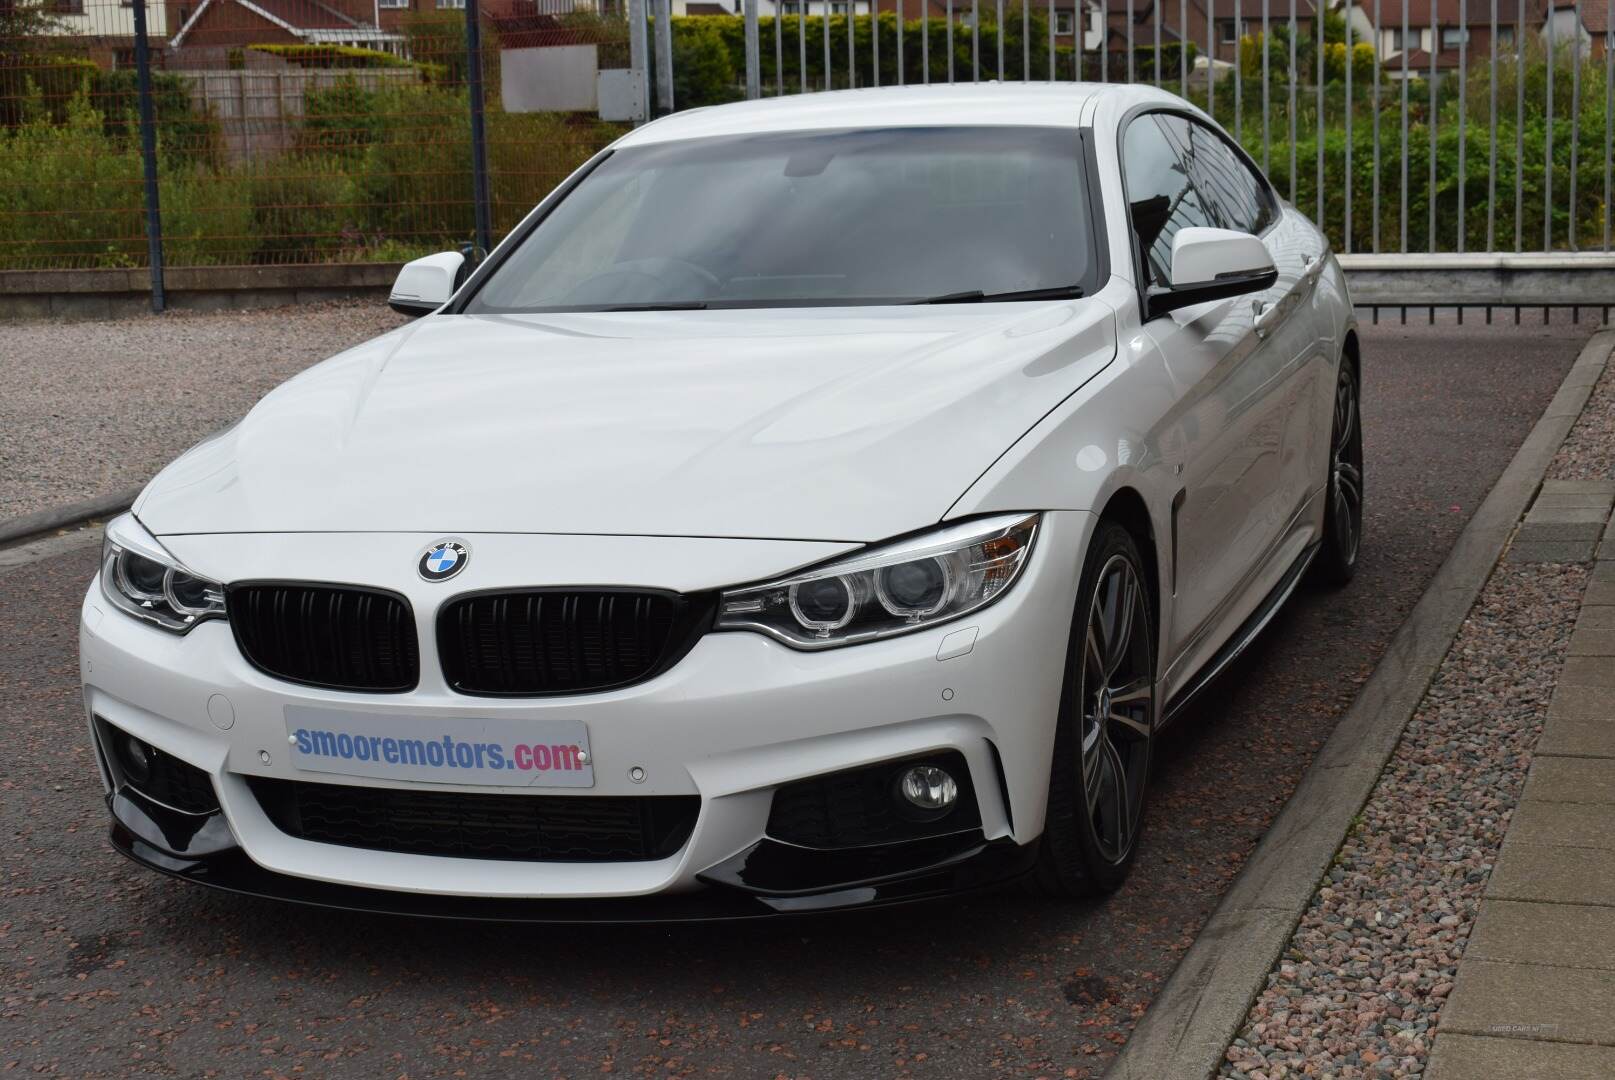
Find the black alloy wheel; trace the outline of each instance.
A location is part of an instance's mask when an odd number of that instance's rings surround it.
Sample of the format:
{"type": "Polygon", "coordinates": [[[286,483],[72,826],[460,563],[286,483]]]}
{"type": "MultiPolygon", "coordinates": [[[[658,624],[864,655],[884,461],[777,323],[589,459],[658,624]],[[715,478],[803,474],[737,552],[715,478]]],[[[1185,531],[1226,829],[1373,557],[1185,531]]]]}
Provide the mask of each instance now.
{"type": "Polygon", "coordinates": [[[1316,564],[1316,577],[1324,584],[1338,586],[1348,583],[1355,575],[1363,534],[1364,480],[1361,416],[1356,366],[1349,355],[1342,358],[1338,371],[1325,496],[1326,502],[1322,544],[1316,564]]]}
{"type": "Polygon", "coordinates": [[[1052,765],[1048,815],[1037,877],[1044,890],[1064,897],[1113,891],[1125,877],[1138,847],[1156,718],[1153,606],[1137,545],[1125,528],[1108,520],[1097,531],[1079,591],[1052,765]]]}

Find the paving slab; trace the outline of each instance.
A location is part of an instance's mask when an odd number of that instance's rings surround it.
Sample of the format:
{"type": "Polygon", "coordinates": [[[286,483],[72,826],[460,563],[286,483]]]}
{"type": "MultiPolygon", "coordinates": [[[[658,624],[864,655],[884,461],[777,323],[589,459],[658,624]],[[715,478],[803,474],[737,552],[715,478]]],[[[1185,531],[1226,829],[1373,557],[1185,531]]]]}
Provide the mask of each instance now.
{"type": "Polygon", "coordinates": [[[1464,1035],[1443,1031],[1435,1042],[1428,1070],[1424,1074],[1424,1080],[1524,1080],[1528,1078],[1551,1077],[1555,1080],[1606,1080],[1615,1075],[1615,1048],[1603,1046],[1545,1042],[1513,1038],[1464,1035]]]}
{"type": "Polygon", "coordinates": [[[1609,805],[1615,804],[1615,760],[1599,757],[1563,757],[1538,755],[1532,764],[1522,795],[1522,802],[1543,802],[1609,805]]]}
{"type": "Polygon", "coordinates": [[[1615,1047],[1615,978],[1603,970],[1466,959],[1460,968],[1452,994],[1441,1014],[1440,1031],[1477,1035],[1501,1035],[1545,1041],[1592,1043],[1615,1047]]]}
{"type": "Polygon", "coordinates": [[[1546,903],[1615,906],[1615,851],[1560,847],[1521,841],[1511,833],[1505,842],[1497,864],[1488,882],[1486,899],[1538,901],[1546,903]]]}
{"type": "Polygon", "coordinates": [[[1577,757],[1615,757],[1615,719],[1576,719],[1550,716],[1544,725],[1536,750],[1539,759],[1547,755],[1577,757]]]}
{"type": "Polygon", "coordinates": [[[1568,656],[1559,678],[1560,685],[1593,687],[1615,690],[1615,665],[1607,657],[1584,655],[1568,656]]]}
{"type": "Polygon", "coordinates": [[[1508,839],[1522,842],[1615,851],[1615,816],[1607,805],[1564,802],[1523,801],[1513,814],[1507,833],[1508,839]]]}
{"type": "MultiPolygon", "coordinates": [[[[1600,578],[1595,570],[1594,578],[1590,583],[1583,602],[1588,605],[1615,605],[1615,574],[1611,574],[1606,578],[1600,578]]],[[[1611,565],[1610,569],[1615,570],[1615,565],[1611,565]]]]}
{"type": "Polygon", "coordinates": [[[1545,479],[1540,488],[1542,494],[1561,494],[1565,493],[1592,494],[1615,497],[1615,480],[1595,479],[1545,479]]]}
{"type": "Polygon", "coordinates": [[[1564,521],[1548,519],[1530,520],[1521,525],[1514,539],[1515,546],[1542,544],[1597,544],[1606,528],[1604,518],[1600,515],[1596,521],[1564,521]]]}
{"type": "Polygon", "coordinates": [[[1615,695],[1605,689],[1597,687],[1558,685],[1550,702],[1549,717],[1561,717],[1577,719],[1606,719],[1615,720],[1615,695]]]}
{"type": "Polygon", "coordinates": [[[1550,491],[1545,488],[1533,504],[1533,513],[1538,509],[1559,508],[1602,508],[1607,514],[1612,504],[1611,496],[1604,492],[1572,492],[1550,491]]]}
{"type": "Polygon", "coordinates": [[[1610,502],[1601,499],[1596,506],[1572,507],[1543,506],[1540,498],[1523,520],[1528,524],[1536,523],[1555,524],[1590,524],[1598,526],[1597,532],[1601,532],[1608,523],[1610,514],[1610,502]]]}
{"type": "Polygon", "coordinates": [[[1484,902],[1464,953],[1465,962],[1474,959],[1615,971],[1615,906],[1497,900],[1484,902]]]}
{"type": "Polygon", "coordinates": [[[1584,606],[1576,630],[1591,629],[1615,629],[1615,605],[1604,605],[1600,604],[1584,606]]]}
{"type": "Polygon", "coordinates": [[[1510,546],[1505,560],[1511,563],[1578,563],[1592,560],[1599,541],[1595,539],[1577,541],[1567,540],[1527,540],[1517,541],[1510,546]]]}
{"type": "Polygon", "coordinates": [[[1574,656],[1586,656],[1615,657],[1615,630],[1584,630],[1572,636],[1567,655],[1574,656]]]}

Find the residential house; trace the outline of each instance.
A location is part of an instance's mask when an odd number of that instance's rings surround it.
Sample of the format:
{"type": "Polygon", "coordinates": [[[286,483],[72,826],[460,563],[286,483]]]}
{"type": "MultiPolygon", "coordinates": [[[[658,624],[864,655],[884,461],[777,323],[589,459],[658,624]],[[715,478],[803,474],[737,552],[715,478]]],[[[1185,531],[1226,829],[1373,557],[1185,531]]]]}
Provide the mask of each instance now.
{"type": "Polygon", "coordinates": [[[1261,35],[1265,23],[1270,29],[1287,28],[1293,11],[1298,35],[1310,35],[1317,10],[1311,0],[1265,0],[1131,0],[1106,0],[1102,7],[1106,29],[1106,48],[1113,52],[1126,52],[1128,22],[1132,22],[1132,41],[1135,48],[1154,46],[1156,18],[1160,18],[1162,46],[1184,40],[1193,44],[1199,56],[1212,55],[1219,61],[1237,62],[1239,39],[1261,35]]]}
{"type": "MultiPolygon", "coordinates": [[[[1438,71],[1447,63],[1443,58],[1450,53],[1454,67],[1462,49],[1470,57],[1489,56],[1493,38],[1490,8],[1480,0],[1434,0],[1407,0],[1405,4],[1381,0],[1378,10],[1378,31],[1374,19],[1376,12],[1372,4],[1355,3],[1350,11],[1354,41],[1364,39],[1376,45],[1376,50],[1387,71],[1401,68],[1400,54],[1406,49],[1420,52],[1428,72],[1430,52],[1436,52],[1438,71]]],[[[1519,38],[1518,5],[1504,1],[1497,4],[1497,51],[1512,53],[1519,38]]],[[[1532,0],[1526,11],[1531,12],[1541,0],[1532,0]]],[[[1410,55],[1408,67],[1418,66],[1410,55]]]]}
{"type": "MultiPolygon", "coordinates": [[[[47,6],[56,24],[53,34],[79,38],[87,57],[105,68],[134,67],[134,5],[126,0],[55,0],[47,6]]],[[[163,0],[147,0],[146,9],[149,42],[159,51],[171,28],[168,22],[170,9],[163,0]]]]}
{"type": "MultiPolygon", "coordinates": [[[[822,17],[828,10],[831,15],[846,15],[850,8],[856,16],[868,15],[872,9],[873,0],[758,0],[759,17],[772,17],[779,15],[790,18],[802,15],[809,17],[822,17]]],[[[741,0],[672,0],[671,6],[673,15],[741,15],[744,9],[741,0]]],[[[908,0],[914,17],[918,18],[918,8],[926,0],[908,0]]],[[[892,4],[882,3],[880,10],[893,10],[892,4]]]]}
{"type": "MultiPolygon", "coordinates": [[[[595,10],[595,5],[584,0],[575,3],[571,0],[480,0],[478,8],[484,18],[495,20],[511,19],[526,20],[540,19],[570,13],[574,10],[595,10]]],[[[415,16],[436,13],[459,13],[465,9],[465,0],[376,0],[376,10],[380,27],[386,32],[401,33],[410,19],[415,16]]]]}
{"type": "Polygon", "coordinates": [[[404,42],[402,35],[381,28],[375,0],[181,0],[175,11],[182,24],[169,42],[173,48],[239,47],[251,44],[303,44],[364,47],[401,53],[404,42]]]}

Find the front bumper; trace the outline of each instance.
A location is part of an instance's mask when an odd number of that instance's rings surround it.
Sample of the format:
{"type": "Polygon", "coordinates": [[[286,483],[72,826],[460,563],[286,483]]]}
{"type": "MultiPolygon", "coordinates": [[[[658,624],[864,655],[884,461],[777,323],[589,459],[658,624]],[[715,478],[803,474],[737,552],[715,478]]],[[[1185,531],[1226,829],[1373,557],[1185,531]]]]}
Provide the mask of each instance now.
{"type": "MultiPolygon", "coordinates": [[[[207,824],[179,817],[118,784],[102,762],[117,849],[144,865],[200,884],[330,906],[455,917],[618,920],[733,917],[892,903],[978,887],[1024,872],[1040,835],[1075,578],[1092,519],[1084,513],[1049,513],[1023,578],[999,603],[944,627],[843,649],[805,654],[750,633],[709,633],[671,670],[621,691],[561,698],[511,700],[464,697],[442,685],[429,629],[437,606],[461,589],[409,585],[421,631],[422,685],[401,696],[315,690],[269,678],[243,660],[225,623],[206,623],[180,639],[111,611],[93,584],[82,610],[81,658],[86,711],[208,774],[220,805],[207,824]],[[253,776],[400,788],[384,779],[302,774],[285,759],[287,706],[320,707],[455,719],[579,719],[588,725],[596,786],[577,795],[699,795],[700,809],[689,839],[670,857],[631,862],[525,862],[409,854],[306,841],[284,833],[267,816],[247,781],[253,776]],[[969,767],[980,825],[971,834],[858,852],[809,850],[779,843],[765,835],[774,790],[791,781],[944,750],[958,751],[969,767]],[[969,627],[977,631],[969,653],[938,661],[941,639],[969,627]]],[[[336,564],[407,565],[424,540],[414,534],[322,537],[336,564]]],[[[294,577],[260,539],[188,537],[185,558],[205,573],[230,562],[234,545],[252,543],[250,565],[234,577],[294,577]]],[[[590,538],[473,537],[482,562],[566,567],[564,543],[589,544],[590,538]],[[519,549],[536,542],[546,547],[541,559],[519,549]]],[[[433,790],[491,793],[511,789],[431,784],[433,790]]],[[[355,581],[397,589],[397,581],[355,581]]]]}

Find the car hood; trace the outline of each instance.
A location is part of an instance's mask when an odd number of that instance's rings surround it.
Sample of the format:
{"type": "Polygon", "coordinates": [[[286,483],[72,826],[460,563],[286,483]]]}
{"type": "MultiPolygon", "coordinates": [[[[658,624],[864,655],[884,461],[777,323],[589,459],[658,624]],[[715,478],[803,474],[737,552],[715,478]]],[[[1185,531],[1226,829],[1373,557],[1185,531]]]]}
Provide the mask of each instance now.
{"type": "Polygon", "coordinates": [[[1092,299],[1048,304],[998,304],[902,309],[817,309],[428,317],[317,365],[272,391],[239,423],[194,447],[153,480],[135,510],[154,533],[421,531],[707,536],[873,541],[937,521],[984,470],[1036,421],[1109,362],[1115,351],[1111,309],[1092,299]]]}

